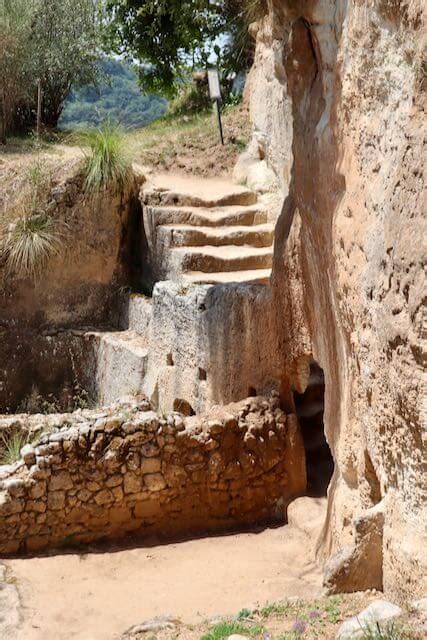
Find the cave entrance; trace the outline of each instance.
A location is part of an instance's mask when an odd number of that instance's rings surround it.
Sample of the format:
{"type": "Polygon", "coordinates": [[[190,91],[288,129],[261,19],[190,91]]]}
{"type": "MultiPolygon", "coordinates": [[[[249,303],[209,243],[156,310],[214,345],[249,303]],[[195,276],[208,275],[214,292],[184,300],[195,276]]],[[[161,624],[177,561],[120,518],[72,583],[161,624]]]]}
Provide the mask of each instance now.
{"type": "Polygon", "coordinates": [[[324,372],[316,362],[312,361],[310,365],[310,375],[306,390],[302,393],[294,392],[294,402],[303,438],[306,456],[307,482],[307,495],[314,497],[326,496],[327,491],[334,467],[333,458],[325,436],[323,419],[324,409],[324,393],[325,389],[324,372]]]}

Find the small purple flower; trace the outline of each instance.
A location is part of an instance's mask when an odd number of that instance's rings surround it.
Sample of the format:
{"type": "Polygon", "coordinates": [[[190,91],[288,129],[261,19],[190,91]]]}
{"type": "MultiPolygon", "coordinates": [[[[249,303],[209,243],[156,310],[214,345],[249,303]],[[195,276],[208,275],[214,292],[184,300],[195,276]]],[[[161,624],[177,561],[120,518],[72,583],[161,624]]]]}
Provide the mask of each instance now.
{"type": "Polygon", "coordinates": [[[311,610],[308,615],[309,618],[311,619],[315,619],[319,617],[320,617],[320,612],[317,610],[311,610]]]}
{"type": "Polygon", "coordinates": [[[292,629],[296,634],[301,635],[305,632],[306,628],[306,626],[305,622],[301,620],[297,620],[294,624],[292,628],[292,629]]]}
{"type": "Polygon", "coordinates": [[[263,636],[263,640],[272,640],[272,637],[270,633],[268,632],[264,632],[263,636]]]}

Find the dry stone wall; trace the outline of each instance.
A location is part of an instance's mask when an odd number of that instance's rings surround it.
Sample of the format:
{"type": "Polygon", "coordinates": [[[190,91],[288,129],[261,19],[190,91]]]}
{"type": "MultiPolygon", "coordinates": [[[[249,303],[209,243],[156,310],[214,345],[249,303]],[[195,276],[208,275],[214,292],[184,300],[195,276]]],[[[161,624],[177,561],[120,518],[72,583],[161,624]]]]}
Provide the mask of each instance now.
{"type": "Polygon", "coordinates": [[[269,523],[284,520],[288,501],[305,490],[305,470],[303,448],[295,416],[283,413],[276,399],[254,398],[214,410],[205,416],[185,418],[175,413],[163,419],[143,404],[125,407],[112,413],[85,413],[86,421],[79,412],[73,424],[73,413],[69,417],[70,424],[40,438],[35,445],[26,445],[21,451],[22,459],[12,466],[0,466],[0,550],[2,554],[39,551],[48,547],[79,544],[106,538],[117,538],[132,533],[141,537],[154,536],[172,538],[178,535],[217,531],[259,523],[269,523]]]}

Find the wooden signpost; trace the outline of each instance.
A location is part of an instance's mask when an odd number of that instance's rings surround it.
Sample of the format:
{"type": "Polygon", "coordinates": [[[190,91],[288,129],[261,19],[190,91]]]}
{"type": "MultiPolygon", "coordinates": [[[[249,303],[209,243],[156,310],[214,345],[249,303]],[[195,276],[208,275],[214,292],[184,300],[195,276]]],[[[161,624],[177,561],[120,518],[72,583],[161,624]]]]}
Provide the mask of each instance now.
{"type": "Polygon", "coordinates": [[[220,83],[219,72],[217,68],[212,68],[207,71],[208,75],[209,95],[214,104],[214,108],[216,112],[218,121],[219,130],[220,134],[221,144],[224,145],[224,141],[220,107],[221,103],[221,90],[220,83]]]}

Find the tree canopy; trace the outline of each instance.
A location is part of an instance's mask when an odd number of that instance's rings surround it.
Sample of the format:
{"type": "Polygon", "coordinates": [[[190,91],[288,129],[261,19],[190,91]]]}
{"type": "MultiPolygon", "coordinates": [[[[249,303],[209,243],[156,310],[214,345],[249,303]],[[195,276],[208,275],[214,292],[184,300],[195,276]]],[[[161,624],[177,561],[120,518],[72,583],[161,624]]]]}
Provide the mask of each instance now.
{"type": "Polygon", "coordinates": [[[100,72],[99,63],[101,40],[101,29],[98,3],[94,0],[32,0],[35,4],[31,32],[30,48],[33,52],[39,76],[42,82],[44,98],[43,121],[46,125],[56,126],[65,101],[72,87],[96,82],[100,72]]]}
{"type": "Polygon", "coordinates": [[[1,142],[5,141],[6,133],[12,122],[14,108],[19,101],[29,98],[29,86],[34,75],[31,55],[26,43],[30,35],[31,13],[27,0],[0,0],[0,101],[1,129],[0,134],[1,142]]]}
{"type": "Polygon", "coordinates": [[[100,5],[98,0],[9,0],[0,0],[0,71],[1,87],[0,98],[2,129],[2,138],[13,124],[19,128],[29,121],[34,121],[37,80],[41,81],[43,93],[43,122],[47,125],[56,126],[65,100],[69,94],[72,86],[94,82],[98,76],[102,26],[100,18],[100,5]]]}
{"type": "Polygon", "coordinates": [[[107,0],[106,6],[110,21],[109,30],[110,44],[117,53],[126,54],[144,63],[141,74],[141,82],[144,89],[173,96],[182,81],[192,69],[200,67],[205,68],[214,55],[225,73],[232,72],[237,73],[249,65],[251,53],[247,33],[248,24],[262,4],[262,0],[190,0],[186,2],[179,0],[107,0]]]}

